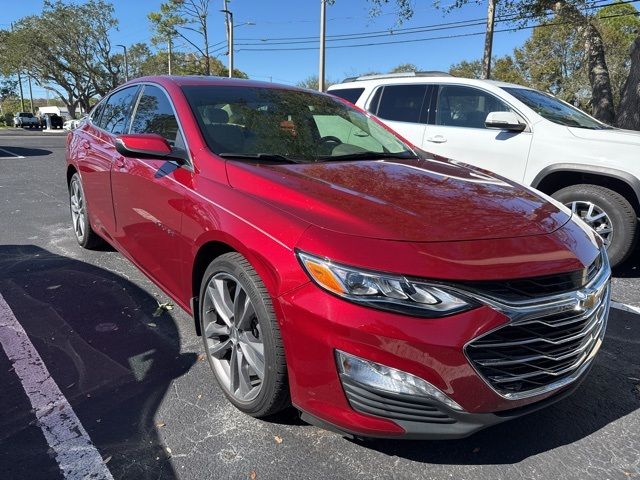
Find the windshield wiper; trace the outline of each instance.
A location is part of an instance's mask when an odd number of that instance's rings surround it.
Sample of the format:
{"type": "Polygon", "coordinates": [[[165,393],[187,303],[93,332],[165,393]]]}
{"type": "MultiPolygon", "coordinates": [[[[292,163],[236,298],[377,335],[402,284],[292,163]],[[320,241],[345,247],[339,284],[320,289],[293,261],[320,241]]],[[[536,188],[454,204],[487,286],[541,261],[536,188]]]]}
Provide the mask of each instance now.
{"type": "Polygon", "coordinates": [[[277,162],[294,163],[302,163],[299,161],[279,154],[259,153],[253,154],[247,153],[243,153],[226,152],[222,153],[218,153],[217,155],[224,158],[237,159],[245,159],[261,161],[277,162]]]}
{"type": "Polygon", "coordinates": [[[415,159],[420,157],[408,151],[400,153],[369,152],[362,152],[332,156],[323,156],[319,157],[319,161],[339,161],[358,160],[381,159],[385,159],[389,158],[394,159],[415,159]]]}

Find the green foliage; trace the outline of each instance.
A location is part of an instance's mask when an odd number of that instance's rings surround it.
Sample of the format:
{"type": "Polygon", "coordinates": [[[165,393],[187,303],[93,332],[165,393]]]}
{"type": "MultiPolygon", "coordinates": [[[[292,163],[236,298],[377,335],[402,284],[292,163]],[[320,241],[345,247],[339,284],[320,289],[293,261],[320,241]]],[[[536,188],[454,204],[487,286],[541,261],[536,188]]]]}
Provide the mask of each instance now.
{"type": "Polygon", "coordinates": [[[419,71],[418,67],[416,65],[409,63],[404,63],[406,64],[401,64],[393,68],[388,72],[391,73],[398,73],[411,72],[415,72],[419,71]]]}
{"type": "MultiPolygon", "coordinates": [[[[317,91],[319,87],[318,76],[316,75],[312,75],[300,81],[296,84],[298,87],[305,88],[317,91]]],[[[325,89],[338,82],[329,79],[325,79],[325,89]]]]}
{"type": "MultiPolygon", "coordinates": [[[[524,77],[521,69],[511,56],[507,55],[502,57],[492,59],[492,70],[491,78],[495,80],[523,85],[529,84],[524,77]]],[[[463,61],[450,67],[449,72],[450,74],[458,77],[478,79],[482,77],[482,64],[481,60],[476,60],[472,61],[463,61]]]]}

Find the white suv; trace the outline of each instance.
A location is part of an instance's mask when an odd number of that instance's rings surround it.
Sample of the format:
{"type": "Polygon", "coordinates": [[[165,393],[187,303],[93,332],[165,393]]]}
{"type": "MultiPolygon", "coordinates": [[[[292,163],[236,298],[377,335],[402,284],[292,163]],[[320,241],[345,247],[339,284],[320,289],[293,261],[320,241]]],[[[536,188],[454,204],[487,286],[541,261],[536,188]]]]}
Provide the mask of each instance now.
{"type": "Polygon", "coordinates": [[[601,235],[608,247],[609,257],[613,265],[622,263],[634,249],[640,212],[640,133],[611,128],[572,106],[545,93],[517,85],[492,81],[459,78],[438,72],[419,73],[357,77],[329,87],[329,93],[343,98],[372,113],[416,146],[426,151],[487,169],[536,188],[565,204],[601,235]]]}

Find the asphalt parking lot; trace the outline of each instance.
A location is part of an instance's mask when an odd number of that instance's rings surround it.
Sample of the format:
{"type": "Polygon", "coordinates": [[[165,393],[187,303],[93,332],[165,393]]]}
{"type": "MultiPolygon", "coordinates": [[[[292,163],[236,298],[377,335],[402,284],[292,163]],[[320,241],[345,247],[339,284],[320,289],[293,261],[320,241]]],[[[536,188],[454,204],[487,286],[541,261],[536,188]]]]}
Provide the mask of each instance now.
{"type": "Polygon", "coordinates": [[[173,310],[158,309],[159,303],[168,302],[167,297],[116,251],[85,251],[76,244],[70,225],[65,181],[64,134],[8,129],[0,131],[0,294],[15,317],[12,324],[0,300],[0,331],[26,334],[11,354],[1,334],[5,351],[0,350],[0,480],[82,478],[63,474],[55,459],[60,446],[55,444],[57,422],[71,422],[87,443],[65,453],[73,459],[81,455],[91,478],[164,479],[334,479],[374,478],[459,479],[640,479],[640,315],[632,311],[640,305],[640,251],[615,273],[613,298],[631,309],[612,309],[605,343],[590,375],[572,397],[531,415],[480,432],[465,440],[444,442],[389,441],[352,441],[302,422],[293,409],[269,421],[254,420],[231,407],[214,384],[190,318],[176,306],[173,310]],[[33,397],[40,395],[45,412],[32,407],[33,397]],[[14,351],[28,353],[18,359],[14,351]]]}

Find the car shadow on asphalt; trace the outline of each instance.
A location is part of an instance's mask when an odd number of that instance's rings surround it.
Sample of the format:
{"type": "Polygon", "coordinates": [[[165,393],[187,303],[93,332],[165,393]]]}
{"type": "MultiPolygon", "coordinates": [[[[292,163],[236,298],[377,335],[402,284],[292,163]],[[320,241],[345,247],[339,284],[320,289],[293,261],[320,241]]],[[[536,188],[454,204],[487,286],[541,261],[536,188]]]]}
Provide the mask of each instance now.
{"type": "Polygon", "coordinates": [[[462,464],[469,465],[517,463],[527,458],[580,440],[588,436],[640,408],[640,381],[638,367],[640,363],[640,321],[637,315],[612,309],[604,344],[589,375],[573,395],[547,408],[484,430],[462,440],[444,441],[353,440],[363,446],[390,456],[402,457],[413,461],[437,464],[462,464]]]}
{"type": "Polygon", "coordinates": [[[619,278],[640,278],[640,241],[639,243],[634,250],[634,251],[626,261],[621,265],[613,269],[613,276],[619,278]]]}
{"type": "MultiPolygon", "coordinates": [[[[69,402],[105,461],[114,478],[177,478],[170,459],[162,444],[154,416],[173,380],[187,372],[196,361],[195,353],[183,354],[180,350],[180,337],[173,319],[166,311],[154,318],[158,305],[154,297],[127,280],[111,272],[87,263],[57,255],[33,245],[2,245],[0,249],[0,292],[27,333],[58,386],[69,402]]],[[[0,468],[4,478],[51,478],[37,467],[48,459],[46,444],[40,450],[30,443],[22,442],[24,430],[37,424],[30,406],[14,374],[3,370],[0,374],[0,383],[4,377],[12,378],[15,391],[0,392],[2,414],[0,418],[0,468]]]]}
{"type": "MultiPolygon", "coordinates": [[[[26,158],[31,157],[42,156],[46,156],[54,153],[50,150],[38,148],[33,148],[14,146],[6,146],[0,145],[0,149],[3,149],[17,156],[21,156],[26,158]]],[[[0,157],[7,157],[12,158],[4,152],[0,151],[0,157]]]]}

